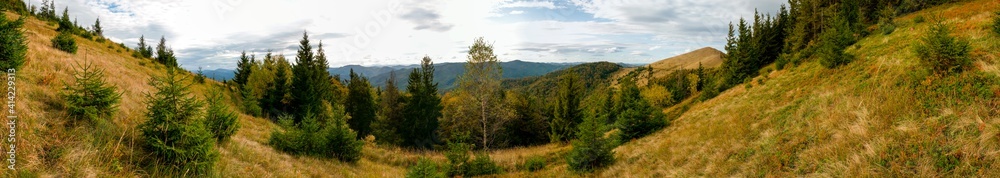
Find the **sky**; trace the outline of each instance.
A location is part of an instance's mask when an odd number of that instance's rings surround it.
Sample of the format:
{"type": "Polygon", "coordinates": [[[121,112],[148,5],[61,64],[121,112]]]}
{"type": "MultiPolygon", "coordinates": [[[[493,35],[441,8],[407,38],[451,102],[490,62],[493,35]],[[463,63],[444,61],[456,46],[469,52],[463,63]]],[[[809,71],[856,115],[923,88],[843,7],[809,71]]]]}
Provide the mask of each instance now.
{"type": "MultiPolygon", "coordinates": [[[[752,19],[755,10],[773,15],[786,0],[368,0],[356,1],[334,0],[287,0],[281,1],[240,0],[57,0],[58,14],[68,7],[70,15],[82,26],[90,26],[99,17],[106,38],[135,47],[140,36],[145,36],[147,44],[156,45],[162,35],[173,50],[182,67],[188,69],[234,69],[241,51],[262,56],[269,51],[285,55],[292,63],[303,33],[308,33],[312,46],[322,42],[331,67],[350,65],[374,66],[418,63],[423,56],[430,56],[436,63],[465,61],[468,48],[476,38],[481,37],[494,46],[494,52],[501,61],[518,60],[540,62],[589,62],[604,61],[630,63],[649,63],[704,47],[712,47],[721,50],[728,32],[728,25],[742,17],[752,19]]],[[[25,0],[30,4],[38,6],[42,0],[25,0]]]]}

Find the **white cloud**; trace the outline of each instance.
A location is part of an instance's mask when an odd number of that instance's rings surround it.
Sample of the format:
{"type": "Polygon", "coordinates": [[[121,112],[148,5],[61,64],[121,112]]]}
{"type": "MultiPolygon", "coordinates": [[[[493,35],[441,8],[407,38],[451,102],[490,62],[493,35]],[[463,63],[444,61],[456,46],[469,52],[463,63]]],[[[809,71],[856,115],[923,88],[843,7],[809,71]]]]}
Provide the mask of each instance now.
{"type": "Polygon", "coordinates": [[[515,8],[519,7],[528,8],[541,8],[554,9],[559,8],[561,7],[555,5],[553,2],[549,1],[510,1],[502,4],[500,7],[507,8],[515,8]]]}
{"type": "Polygon", "coordinates": [[[663,47],[658,45],[656,46],[650,47],[649,49],[650,51],[655,50],[663,47]]]}
{"type": "Polygon", "coordinates": [[[518,10],[514,10],[509,13],[509,14],[516,15],[525,13],[523,12],[525,11],[518,10]]]}

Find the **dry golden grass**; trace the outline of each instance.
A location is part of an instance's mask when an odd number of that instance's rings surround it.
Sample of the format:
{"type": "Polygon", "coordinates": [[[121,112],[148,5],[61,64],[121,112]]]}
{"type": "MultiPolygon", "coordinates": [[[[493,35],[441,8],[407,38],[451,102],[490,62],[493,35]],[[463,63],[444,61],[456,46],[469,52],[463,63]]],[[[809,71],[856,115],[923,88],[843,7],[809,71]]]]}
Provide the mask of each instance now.
{"type": "MultiPolygon", "coordinates": [[[[827,69],[814,62],[767,73],[755,79],[751,87],[737,86],[708,101],[684,100],[683,108],[665,108],[667,112],[682,112],[671,126],[649,136],[629,142],[615,149],[616,164],[591,174],[570,174],[563,156],[572,147],[563,143],[490,151],[490,155],[505,171],[496,177],[738,177],[757,176],[780,177],[802,176],[815,177],[928,177],[961,176],[998,177],[1000,173],[1000,123],[996,108],[1000,102],[997,98],[957,102],[929,101],[919,95],[927,84],[935,82],[924,78],[910,48],[931,23],[913,23],[913,18],[938,14],[955,26],[957,35],[971,40],[977,70],[1000,75],[996,67],[1000,38],[987,32],[989,13],[1000,9],[1000,1],[980,0],[942,6],[897,18],[898,29],[890,35],[875,35],[861,40],[847,51],[857,57],[855,61],[835,69],[827,69]],[[529,173],[521,168],[524,161],[533,156],[543,157],[547,163],[543,170],[529,173]],[[940,167],[941,157],[956,157],[953,169],[947,170],[940,167]],[[922,106],[928,102],[941,104],[933,107],[922,106]]],[[[147,84],[151,76],[165,74],[165,67],[149,60],[132,58],[129,51],[109,42],[101,43],[78,38],[80,50],[77,54],[67,54],[50,47],[49,40],[56,35],[55,26],[36,20],[28,20],[25,27],[29,42],[28,62],[18,73],[18,167],[21,173],[33,173],[42,177],[151,177],[170,176],[148,171],[141,165],[147,156],[138,148],[136,126],[145,121],[144,94],[154,89],[147,84]],[[73,65],[83,61],[107,71],[109,83],[116,85],[123,94],[120,109],[109,126],[77,124],[67,119],[57,94],[74,70],[73,65]]],[[[441,152],[417,151],[366,143],[361,160],[356,163],[343,163],[335,160],[293,156],[275,150],[266,144],[276,125],[266,119],[240,114],[242,127],[230,141],[218,145],[221,157],[215,169],[218,177],[402,177],[419,158],[426,157],[440,164],[447,162],[441,152]]],[[[222,88],[220,83],[209,80],[206,84],[195,84],[193,94],[199,97],[209,88],[222,88]]],[[[994,95],[1000,97],[1000,84],[992,84],[994,95]]]]}
{"type": "MultiPolygon", "coordinates": [[[[715,68],[722,65],[724,53],[716,49],[709,47],[705,47],[700,49],[676,56],[668,58],[646,65],[645,67],[652,68],[652,74],[644,73],[639,75],[636,84],[639,86],[645,86],[650,78],[662,78],[679,69],[697,69],[700,63],[705,68],[715,68]]],[[[612,78],[621,78],[627,75],[638,68],[625,68],[614,73],[612,78]]],[[[617,86],[617,80],[612,81],[612,86],[617,86]]]]}

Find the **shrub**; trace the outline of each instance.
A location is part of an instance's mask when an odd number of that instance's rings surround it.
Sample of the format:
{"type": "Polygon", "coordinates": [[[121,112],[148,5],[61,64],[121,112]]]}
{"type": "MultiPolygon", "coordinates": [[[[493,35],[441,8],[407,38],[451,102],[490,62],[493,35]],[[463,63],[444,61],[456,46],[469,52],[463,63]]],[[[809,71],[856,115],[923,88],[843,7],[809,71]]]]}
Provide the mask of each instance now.
{"type": "Polygon", "coordinates": [[[144,147],[158,163],[167,165],[172,171],[196,174],[205,174],[211,170],[219,155],[214,147],[214,141],[211,134],[197,118],[201,111],[202,103],[190,95],[188,80],[172,69],[168,69],[168,75],[161,77],[154,77],[150,83],[157,91],[152,94],[147,94],[147,121],[139,126],[142,134],[141,138],[145,142],[144,147]]]}
{"type": "Polygon", "coordinates": [[[237,116],[223,103],[224,98],[220,90],[213,90],[205,97],[208,101],[208,107],[204,121],[205,126],[212,134],[216,140],[220,142],[228,140],[240,127],[237,116]]]}
{"type": "Polygon", "coordinates": [[[471,177],[485,175],[498,174],[502,172],[502,169],[492,160],[488,154],[484,153],[478,153],[475,158],[467,164],[466,172],[465,176],[471,177]]]}
{"type": "Polygon", "coordinates": [[[546,165],[545,160],[543,157],[537,156],[533,156],[529,158],[528,158],[523,165],[524,169],[525,169],[531,172],[537,171],[543,169],[546,165]]]}
{"type": "Polygon", "coordinates": [[[56,37],[51,40],[53,47],[66,52],[70,53],[74,53],[77,51],[77,47],[75,39],[73,38],[71,33],[66,31],[61,31],[56,37]]]}
{"type": "Polygon", "coordinates": [[[666,125],[662,112],[650,105],[645,99],[641,97],[637,87],[631,82],[625,82],[622,89],[619,93],[619,96],[615,106],[617,119],[615,121],[615,126],[621,133],[621,141],[625,142],[631,139],[638,138],[650,133],[661,128],[666,125]]]}
{"type": "Polygon", "coordinates": [[[445,155],[449,162],[445,172],[447,172],[448,176],[459,176],[468,177],[484,175],[496,174],[501,172],[501,168],[492,161],[488,154],[482,153],[477,154],[475,158],[470,161],[469,151],[473,147],[469,144],[458,142],[448,142],[448,150],[445,155]]]}
{"type": "Polygon", "coordinates": [[[966,67],[971,66],[972,62],[970,55],[970,45],[968,41],[954,37],[950,35],[951,29],[943,23],[939,22],[931,27],[930,32],[925,35],[921,38],[921,43],[914,48],[917,55],[925,66],[929,67],[937,74],[947,74],[955,72],[960,72],[966,67]]]}
{"type": "Polygon", "coordinates": [[[406,175],[406,178],[444,178],[446,177],[443,173],[439,172],[438,165],[432,161],[426,158],[420,158],[416,165],[409,168],[410,169],[406,175]]]}
{"type": "Polygon", "coordinates": [[[817,51],[820,58],[820,63],[827,68],[833,68],[848,63],[852,60],[853,56],[844,53],[844,50],[849,46],[855,42],[848,24],[844,18],[838,16],[834,18],[833,26],[827,29],[822,33],[820,35],[820,41],[823,42],[819,47],[818,51],[817,51]]]}
{"type": "Polygon", "coordinates": [[[881,22],[877,25],[879,26],[879,30],[883,35],[887,35],[892,33],[895,29],[896,27],[894,23],[890,22],[881,22]]]}
{"type": "Polygon", "coordinates": [[[361,151],[364,142],[355,138],[357,134],[348,128],[342,108],[338,108],[336,112],[330,113],[332,117],[325,123],[319,120],[317,116],[307,113],[301,120],[298,125],[294,125],[293,117],[283,116],[279,116],[279,123],[285,131],[273,131],[269,143],[276,149],[292,154],[315,156],[327,158],[335,158],[342,161],[349,162],[355,162],[360,159],[361,151]]]}
{"type": "Polygon", "coordinates": [[[91,64],[87,64],[79,67],[73,76],[76,81],[74,85],[66,85],[60,95],[66,102],[67,113],[70,117],[79,119],[84,118],[91,121],[110,116],[116,111],[121,98],[121,93],[116,92],[115,86],[109,86],[104,79],[104,69],[93,68],[91,64]]]}
{"type": "Polygon", "coordinates": [[[614,159],[612,152],[613,148],[610,141],[603,136],[606,130],[603,125],[605,117],[595,117],[591,116],[584,119],[584,122],[579,125],[577,135],[577,139],[572,142],[573,148],[566,156],[569,169],[575,172],[590,172],[596,169],[604,167],[613,163],[614,159]]]}
{"type": "Polygon", "coordinates": [[[19,69],[24,64],[27,50],[27,41],[22,29],[24,22],[23,16],[17,20],[11,21],[7,19],[5,13],[0,13],[0,69],[19,69]]]}

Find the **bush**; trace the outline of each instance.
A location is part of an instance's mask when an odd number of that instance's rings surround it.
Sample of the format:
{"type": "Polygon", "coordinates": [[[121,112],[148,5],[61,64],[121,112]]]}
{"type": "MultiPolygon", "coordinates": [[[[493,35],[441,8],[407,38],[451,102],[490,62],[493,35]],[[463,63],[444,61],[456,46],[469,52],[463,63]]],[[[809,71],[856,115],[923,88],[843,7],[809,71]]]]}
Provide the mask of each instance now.
{"type": "Polygon", "coordinates": [[[416,165],[409,168],[410,169],[406,175],[406,178],[444,178],[446,177],[443,173],[439,172],[438,165],[432,161],[426,158],[420,158],[416,165]]]}
{"type": "Polygon", "coordinates": [[[73,38],[71,33],[66,31],[61,31],[56,37],[51,40],[53,47],[66,52],[71,53],[75,53],[77,50],[77,46],[74,38],[73,38]]]}
{"type": "Polygon", "coordinates": [[[892,33],[895,29],[896,27],[894,23],[890,22],[881,22],[877,25],[879,26],[879,30],[883,35],[887,35],[892,33]]]}
{"type": "Polygon", "coordinates": [[[310,114],[306,114],[298,125],[294,125],[292,117],[284,116],[279,117],[279,123],[285,131],[273,131],[269,142],[274,148],[291,154],[315,156],[327,158],[335,158],[342,161],[349,162],[355,162],[360,159],[363,141],[356,139],[356,134],[347,127],[342,107],[338,109],[331,116],[327,122],[320,121],[317,116],[310,114]]]}
{"type": "Polygon", "coordinates": [[[641,97],[637,87],[631,82],[626,82],[621,86],[623,87],[619,94],[618,100],[615,106],[617,119],[615,121],[615,126],[621,133],[621,141],[626,142],[631,139],[638,138],[657,130],[666,125],[663,115],[661,111],[651,106],[645,99],[641,97]]]}
{"type": "Polygon", "coordinates": [[[66,102],[67,111],[69,116],[77,119],[86,118],[87,120],[94,121],[103,117],[111,116],[116,110],[121,98],[121,93],[116,92],[115,87],[108,85],[104,79],[104,70],[93,68],[89,63],[78,68],[74,75],[76,83],[72,85],[66,85],[60,95],[66,102]]]}
{"type": "Polygon", "coordinates": [[[932,26],[928,34],[924,35],[921,39],[921,43],[917,45],[914,49],[923,64],[933,70],[935,74],[943,74],[945,75],[956,72],[960,72],[965,68],[971,66],[972,62],[970,55],[970,45],[968,41],[954,37],[950,35],[951,28],[940,22],[932,26]]]}
{"type": "Polygon", "coordinates": [[[497,174],[502,171],[500,167],[496,165],[496,163],[492,161],[488,154],[482,153],[477,154],[475,158],[471,161],[469,161],[470,157],[468,153],[471,149],[471,145],[463,143],[450,142],[448,145],[449,150],[445,154],[446,158],[450,161],[446,169],[448,176],[457,176],[468,177],[484,175],[497,174]]]}
{"type": "Polygon", "coordinates": [[[6,70],[7,69],[19,69],[24,64],[27,50],[27,41],[22,29],[24,22],[24,16],[23,16],[17,20],[13,21],[8,20],[5,13],[0,13],[0,69],[6,70]]]}
{"type": "Polygon", "coordinates": [[[220,142],[228,140],[240,127],[237,116],[223,103],[224,99],[221,91],[213,90],[205,97],[208,101],[208,107],[204,121],[205,127],[212,132],[212,134],[216,140],[220,142]]]}
{"type": "Polygon", "coordinates": [[[569,169],[575,172],[589,172],[609,165],[613,163],[614,159],[612,152],[613,148],[610,141],[603,136],[606,130],[603,125],[605,118],[601,116],[597,117],[589,116],[580,124],[577,139],[572,142],[573,148],[566,156],[569,169]]]}
{"type": "Polygon", "coordinates": [[[820,58],[820,63],[827,68],[834,68],[841,65],[849,63],[852,60],[853,56],[844,53],[844,50],[849,46],[855,42],[848,24],[844,18],[838,16],[834,18],[833,26],[826,29],[824,32],[820,34],[820,41],[823,42],[819,47],[818,51],[817,51],[820,58]]]}
{"type": "Polygon", "coordinates": [[[529,158],[528,158],[523,165],[524,169],[528,170],[528,171],[532,172],[544,169],[546,165],[545,159],[543,157],[537,156],[533,156],[529,158]]]}
{"type": "Polygon", "coordinates": [[[154,77],[149,84],[156,88],[156,93],[147,95],[147,121],[139,126],[142,134],[141,138],[145,142],[144,147],[158,163],[167,165],[172,171],[195,174],[205,174],[211,170],[218,159],[219,154],[214,147],[215,142],[210,132],[204,126],[197,117],[201,112],[202,103],[190,95],[188,80],[174,70],[169,68],[167,76],[161,77],[154,77]]]}

